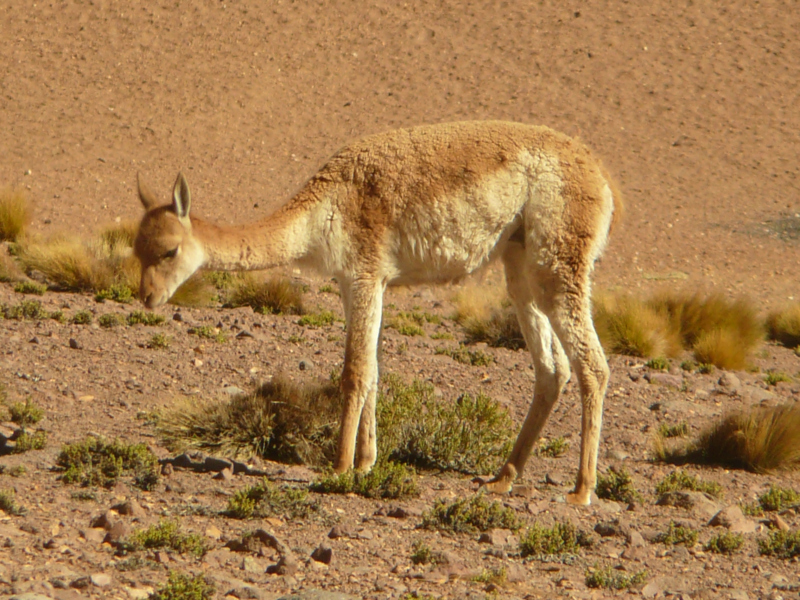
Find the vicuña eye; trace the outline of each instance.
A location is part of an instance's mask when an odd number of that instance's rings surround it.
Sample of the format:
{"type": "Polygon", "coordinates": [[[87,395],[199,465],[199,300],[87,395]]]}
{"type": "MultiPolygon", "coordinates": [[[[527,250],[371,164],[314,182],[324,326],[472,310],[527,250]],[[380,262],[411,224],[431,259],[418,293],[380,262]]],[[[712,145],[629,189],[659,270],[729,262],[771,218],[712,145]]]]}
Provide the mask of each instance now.
{"type": "Polygon", "coordinates": [[[176,256],[178,252],[178,248],[176,247],[175,249],[165,252],[163,256],[165,258],[172,258],[176,256]]]}

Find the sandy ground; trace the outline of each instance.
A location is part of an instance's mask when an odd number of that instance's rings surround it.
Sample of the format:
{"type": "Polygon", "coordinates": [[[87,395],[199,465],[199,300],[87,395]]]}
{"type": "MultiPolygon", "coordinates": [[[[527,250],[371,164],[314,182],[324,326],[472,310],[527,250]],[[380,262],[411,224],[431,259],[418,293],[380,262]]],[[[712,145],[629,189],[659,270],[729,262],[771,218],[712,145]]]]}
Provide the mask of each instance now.
{"type": "MultiPolygon", "coordinates": [[[[251,221],[278,207],[345,142],[394,127],[464,119],[504,119],[548,125],[585,140],[615,176],[626,198],[627,214],[597,269],[597,286],[645,293],[661,287],[715,290],[755,298],[765,309],[800,297],[798,155],[800,63],[800,12],[793,1],[702,3],[476,3],[236,2],[2,2],[0,15],[0,186],[25,188],[36,209],[32,230],[42,235],[69,232],[88,237],[105,224],[139,218],[141,208],[134,191],[137,171],[165,198],[178,170],[188,175],[196,214],[226,222],[251,221]]],[[[211,309],[188,311],[188,321],[230,327],[238,317],[256,337],[204,348],[200,366],[195,365],[197,343],[178,322],[167,321],[175,344],[166,352],[142,348],[152,332],[140,327],[108,332],[97,327],[0,321],[0,378],[13,402],[29,396],[46,409],[51,442],[45,451],[0,458],[1,465],[25,464],[29,474],[17,479],[0,475],[0,488],[14,487],[29,509],[28,517],[0,519],[0,593],[35,591],[57,598],[125,598],[165,580],[166,567],[121,573],[88,522],[121,499],[138,498],[148,524],[195,501],[215,511],[224,507],[226,495],[250,481],[212,483],[210,476],[178,471],[169,488],[147,495],[127,486],[99,494],[98,503],[77,503],[50,471],[59,445],[89,431],[148,441],[166,457],[137,413],[168,405],[180,394],[215,395],[227,383],[245,388],[281,369],[300,377],[318,377],[341,365],[340,329],[304,333],[293,320],[211,309]],[[97,572],[111,574],[111,586],[74,589],[69,582],[97,572]],[[297,372],[298,357],[315,363],[314,374],[297,372]],[[79,340],[82,350],[70,350],[68,339],[79,340]]],[[[167,556],[167,567],[211,573],[224,593],[248,578],[266,595],[310,587],[347,591],[359,597],[399,597],[410,590],[452,598],[486,594],[468,573],[502,565],[521,570],[519,580],[498,592],[501,597],[604,596],[583,586],[583,571],[597,561],[676,580],[655,593],[673,592],[688,597],[796,597],[798,563],[758,557],[755,532],[734,561],[693,550],[681,552],[648,543],[636,558],[623,558],[625,536],[607,538],[574,564],[524,563],[499,543],[507,558],[486,555],[476,538],[418,533],[418,517],[403,521],[375,515],[380,503],[353,498],[325,498],[326,517],[302,527],[286,521],[268,524],[302,555],[323,541],[333,521],[369,530],[373,539],[333,540],[336,561],[323,570],[312,560],[291,578],[263,574],[273,556],[256,557],[259,567],[244,572],[242,558],[222,552],[223,539],[240,534],[243,525],[217,517],[185,516],[190,530],[220,529],[213,560],[202,562],[167,556]],[[418,578],[407,556],[417,537],[457,555],[462,574],[418,578]]],[[[614,463],[607,451],[620,451],[648,500],[635,512],[618,514],[606,504],[580,512],[559,503],[575,472],[579,415],[572,388],[545,431],[548,436],[572,434],[573,445],[567,456],[531,465],[532,496],[507,501],[531,519],[569,518],[588,529],[617,516],[643,533],[680,518],[701,529],[701,542],[712,536],[703,513],[654,506],[653,484],[670,469],[647,462],[653,428],[663,421],[689,419],[694,429],[727,408],[758,401],[795,400],[798,392],[788,383],[764,393],[760,374],[738,373],[745,391],[732,397],[714,393],[718,374],[685,376],[681,389],[643,384],[637,361],[615,357],[600,467],[614,463]],[[672,402],[672,414],[650,409],[658,402],[672,402]],[[544,486],[546,472],[564,485],[544,486]]],[[[429,380],[447,397],[483,390],[508,406],[519,423],[533,389],[527,354],[491,349],[498,362],[487,369],[463,366],[433,352],[440,343],[426,337],[409,341],[388,333],[386,371],[429,380]]],[[[762,476],[705,469],[697,473],[725,485],[725,504],[751,500],[770,483],[792,485],[791,475],[762,476]]],[[[416,515],[436,499],[471,491],[469,479],[429,476],[423,480],[423,496],[405,505],[416,515]]],[[[386,301],[450,315],[452,289],[396,292],[386,301]]],[[[132,308],[96,304],[88,297],[48,293],[43,301],[52,310],[128,311],[132,308]]],[[[758,367],[797,372],[797,357],[769,345],[754,360],[758,367]]],[[[337,307],[337,298],[317,292],[320,282],[310,279],[312,304],[337,307]]],[[[3,284],[0,301],[16,304],[21,297],[3,284]]],[[[797,528],[796,513],[783,516],[797,528]]]]}

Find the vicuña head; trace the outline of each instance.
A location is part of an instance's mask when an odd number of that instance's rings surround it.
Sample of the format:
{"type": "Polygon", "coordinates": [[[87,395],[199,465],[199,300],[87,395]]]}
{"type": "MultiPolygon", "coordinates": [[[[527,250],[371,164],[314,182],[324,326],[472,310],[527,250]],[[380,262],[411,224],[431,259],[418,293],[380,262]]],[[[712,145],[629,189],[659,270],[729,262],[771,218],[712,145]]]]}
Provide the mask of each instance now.
{"type": "Polygon", "coordinates": [[[263,269],[298,260],[339,281],[347,324],[347,336],[342,385],[345,401],[334,470],[370,469],[377,459],[375,408],[378,384],[378,352],[384,291],[388,285],[443,282],[460,279],[497,257],[505,266],[507,289],[533,360],[536,376],[533,402],[510,456],[498,474],[485,484],[492,491],[507,491],[522,470],[572,369],[582,395],[582,439],[576,487],[568,502],[588,505],[595,483],[603,402],[609,371],[591,319],[590,276],[620,205],[613,184],[585,146],[548,128],[503,122],[466,122],[425,126],[375,135],[344,147],[280,210],[250,225],[220,227],[189,216],[191,195],[183,175],[178,176],[170,204],[160,206],[140,182],[139,195],[146,210],[134,246],[142,267],[140,296],[149,309],[163,304],[200,267],[224,270],[263,269]]]}
{"type": "Polygon", "coordinates": [[[143,303],[151,309],[166,303],[182,283],[201,267],[205,261],[205,253],[199,240],[193,235],[192,224],[189,214],[191,200],[188,185],[181,172],[174,185],[171,204],[160,205],[138,176],[138,193],[146,212],[141,222],[134,244],[134,251],[141,264],[140,297],[143,303]]]}

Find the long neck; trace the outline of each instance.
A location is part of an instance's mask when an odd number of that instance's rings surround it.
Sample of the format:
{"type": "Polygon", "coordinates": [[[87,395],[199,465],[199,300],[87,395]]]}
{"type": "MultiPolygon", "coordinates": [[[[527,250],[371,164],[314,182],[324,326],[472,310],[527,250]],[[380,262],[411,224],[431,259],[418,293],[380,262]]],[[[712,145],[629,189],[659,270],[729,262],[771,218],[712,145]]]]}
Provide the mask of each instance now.
{"type": "Polygon", "coordinates": [[[312,227],[315,220],[311,214],[316,206],[294,206],[290,205],[254,224],[230,226],[218,226],[196,218],[192,218],[192,231],[195,238],[201,243],[206,256],[204,267],[215,270],[258,270],[286,264],[300,259],[308,254],[315,237],[312,227]]]}

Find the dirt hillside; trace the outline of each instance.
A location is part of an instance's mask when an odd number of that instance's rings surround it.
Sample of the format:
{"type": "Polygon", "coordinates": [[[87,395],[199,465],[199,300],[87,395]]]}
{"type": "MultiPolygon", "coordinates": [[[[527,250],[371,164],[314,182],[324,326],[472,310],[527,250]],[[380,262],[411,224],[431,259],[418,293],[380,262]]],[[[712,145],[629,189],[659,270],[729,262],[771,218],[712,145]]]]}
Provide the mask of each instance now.
{"type": "MultiPolygon", "coordinates": [[[[502,119],[547,125],[585,140],[614,176],[625,197],[627,212],[596,271],[597,286],[647,293],[662,286],[748,295],[766,309],[800,298],[800,109],[800,11],[792,0],[752,2],[413,2],[67,1],[27,3],[11,0],[0,4],[0,187],[22,187],[34,205],[33,234],[91,236],[104,225],[138,219],[141,209],[134,190],[138,171],[165,200],[179,169],[187,174],[197,215],[225,222],[257,220],[281,204],[345,142],[365,135],[402,126],[467,119],[502,119]]],[[[798,358],[791,351],[767,344],[752,360],[760,372],[737,372],[735,384],[719,384],[720,374],[684,374],[647,384],[641,361],[613,356],[600,465],[624,464],[645,496],[632,513],[613,501],[581,511],[564,506],[578,460],[579,399],[572,383],[544,433],[550,438],[566,435],[572,446],[562,458],[532,458],[527,490],[502,501],[532,522],[567,519],[588,531],[617,518],[617,534],[603,537],[577,558],[558,562],[524,561],[518,555],[515,533],[504,531],[485,544],[475,535],[440,534],[416,528],[435,499],[465,497],[475,490],[468,477],[423,475],[421,497],[400,503],[408,518],[392,518],[386,503],[349,496],[322,498],[323,515],[302,523],[281,516],[246,524],[219,516],[231,494],[254,481],[243,474],[229,480],[178,468],[151,493],[123,483],[84,502],[52,472],[60,445],[93,433],[148,443],[162,459],[169,455],[148,427],[146,415],[171,405],[178,396],[218,397],[227,386],[249,389],[281,370],[302,382],[326,377],[343,362],[342,323],[308,330],[293,317],[265,317],[248,310],[199,309],[161,309],[173,345],[161,351],[146,347],[156,329],[144,327],[99,328],[98,316],[142,307],[95,303],[90,296],[49,292],[40,300],[48,311],[92,311],[95,325],[0,319],[0,379],[10,403],[30,400],[45,410],[46,449],[0,457],[0,490],[13,489],[27,516],[0,515],[0,594],[38,593],[54,599],[144,597],[166,580],[168,570],[208,574],[220,596],[276,598],[291,591],[319,589],[367,598],[400,598],[411,592],[436,597],[585,598],[627,593],[587,589],[583,574],[595,564],[648,572],[648,584],[631,592],[645,597],[724,598],[792,598],[800,591],[797,560],[761,557],[757,540],[767,536],[767,524],[754,517],[743,551],[730,559],[700,549],[712,536],[707,505],[689,509],[655,506],[654,485],[672,469],[649,461],[653,433],[661,423],[688,421],[693,432],[728,409],[758,403],[797,402],[800,387],[792,381],[765,389],[764,370],[799,371],[798,358]],[[129,531],[171,515],[207,539],[212,549],[202,560],[165,552],[148,555],[146,564],[127,571],[91,519],[130,499],[138,506],[133,515],[110,514],[129,531]],[[299,557],[299,571],[278,576],[264,572],[281,554],[269,547],[254,555],[230,552],[224,543],[260,526],[269,529],[299,557]],[[651,540],[674,519],[701,530],[698,546],[670,548],[651,540]],[[448,565],[422,568],[408,559],[417,540],[449,555],[448,565]],[[187,331],[201,324],[220,328],[229,342],[199,341],[187,331]],[[472,581],[484,571],[505,568],[508,577],[500,586],[472,581]],[[334,549],[330,566],[308,558],[323,541],[334,549]],[[335,524],[349,532],[336,540],[326,537],[335,524]],[[7,474],[21,465],[26,473],[16,479],[7,474]]],[[[391,311],[423,310],[445,320],[412,339],[387,329],[383,371],[431,382],[445,401],[484,391],[509,409],[518,426],[534,389],[526,353],[484,348],[496,361],[485,368],[463,365],[436,353],[435,332],[463,337],[452,320],[452,288],[428,288],[390,293],[391,311]]],[[[796,472],[767,475],[698,468],[693,473],[724,486],[717,508],[753,500],[772,484],[799,489],[796,472]]],[[[295,485],[315,477],[308,469],[270,463],[257,465],[277,481],[295,485]]],[[[337,296],[319,290],[323,282],[306,277],[308,304],[341,312],[337,296]]],[[[24,297],[0,283],[0,302],[12,306],[24,297]]],[[[780,517],[797,531],[800,508],[780,517]]]]}

